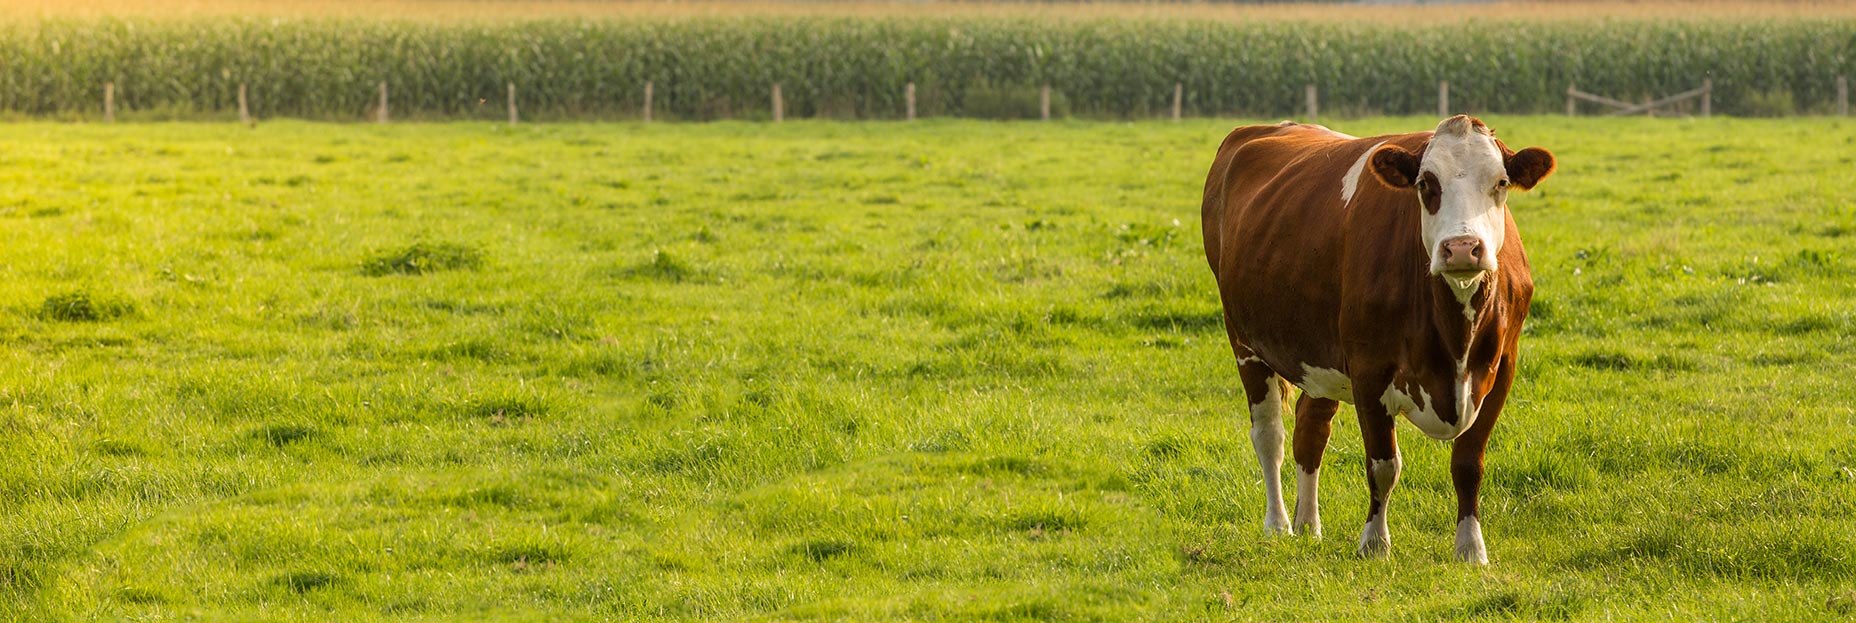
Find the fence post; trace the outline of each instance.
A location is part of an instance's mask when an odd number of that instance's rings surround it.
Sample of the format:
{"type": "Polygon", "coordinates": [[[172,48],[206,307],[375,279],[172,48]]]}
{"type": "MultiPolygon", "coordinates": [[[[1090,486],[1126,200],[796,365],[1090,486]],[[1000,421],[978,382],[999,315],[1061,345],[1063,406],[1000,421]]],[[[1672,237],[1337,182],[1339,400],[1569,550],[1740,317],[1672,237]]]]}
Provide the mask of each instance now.
{"type": "Polygon", "coordinates": [[[906,83],[905,93],[906,120],[911,121],[915,120],[916,116],[916,88],[913,82],[906,83]]]}
{"type": "Polygon", "coordinates": [[[112,123],[114,119],[114,86],[113,82],[106,82],[104,97],[104,121],[107,123],[112,123]]]}
{"type": "Polygon", "coordinates": [[[644,91],[643,122],[648,123],[652,121],[653,89],[653,82],[647,81],[644,91]]]}
{"type": "Polygon", "coordinates": [[[1183,83],[1176,82],[1172,100],[1171,117],[1174,122],[1180,120],[1182,111],[1183,89],[1183,83]]]}
{"type": "Polygon", "coordinates": [[[1315,121],[1318,117],[1318,99],[1316,86],[1312,84],[1306,84],[1305,89],[1307,115],[1310,122],[1315,121]]]}
{"type": "Polygon", "coordinates": [[[783,98],[780,84],[776,83],[772,85],[772,92],[771,96],[772,102],[772,121],[778,123],[783,121],[783,98]]]}
{"type": "Polygon", "coordinates": [[[247,84],[240,82],[238,90],[238,104],[240,123],[250,125],[251,122],[249,114],[247,94],[247,84]]]}
{"type": "Polygon", "coordinates": [[[1848,116],[1848,85],[1846,76],[1839,76],[1837,80],[1838,115],[1841,116],[1848,116]]]}
{"type": "Polygon", "coordinates": [[[1570,117],[1576,116],[1576,101],[1574,94],[1576,91],[1576,86],[1570,82],[1567,90],[1566,111],[1566,115],[1570,117]]]}
{"type": "Polygon", "coordinates": [[[1447,117],[1450,115],[1449,98],[1449,84],[1447,80],[1443,80],[1439,82],[1438,109],[1439,118],[1447,117]]]}
{"type": "Polygon", "coordinates": [[[1645,113],[1647,118],[1656,118],[1656,111],[1653,105],[1653,98],[1649,95],[1645,95],[1643,98],[1645,113]]]}
{"type": "Polygon", "coordinates": [[[1712,82],[1711,78],[1704,78],[1701,106],[1701,117],[1706,118],[1711,117],[1712,82]]]}
{"type": "Polygon", "coordinates": [[[1050,87],[1047,85],[1043,85],[1040,90],[1040,119],[1047,122],[1050,118],[1050,87]]]}
{"type": "Polygon", "coordinates": [[[379,97],[379,101],[377,122],[383,124],[388,123],[389,119],[388,96],[388,88],[385,80],[378,83],[379,97]]]}
{"type": "Polygon", "coordinates": [[[507,84],[509,122],[512,126],[517,124],[519,120],[516,99],[516,88],[512,81],[507,84]]]}

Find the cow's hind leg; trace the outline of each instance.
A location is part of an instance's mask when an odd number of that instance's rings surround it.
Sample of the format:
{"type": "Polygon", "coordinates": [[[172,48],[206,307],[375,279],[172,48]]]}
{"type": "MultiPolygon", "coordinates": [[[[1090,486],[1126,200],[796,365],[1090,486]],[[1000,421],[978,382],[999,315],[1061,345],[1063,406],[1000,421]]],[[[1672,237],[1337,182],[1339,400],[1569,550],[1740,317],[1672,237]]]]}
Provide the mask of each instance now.
{"type": "Polygon", "coordinates": [[[1289,384],[1241,345],[1238,352],[1240,376],[1248,399],[1250,418],[1250,438],[1260,466],[1266,497],[1264,524],[1265,531],[1270,534],[1284,534],[1292,532],[1282,493],[1280,468],[1283,458],[1285,434],[1283,422],[1289,384]]]}
{"type": "Polygon", "coordinates": [[[1320,466],[1331,434],[1331,422],[1339,408],[1339,401],[1313,397],[1304,393],[1296,403],[1296,423],[1293,440],[1294,460],[1298,467],[1296,504],[1293,528],[1297,534],[1319,537],[1322,533],[1318,507],[1318,487],[1320,466]]]}

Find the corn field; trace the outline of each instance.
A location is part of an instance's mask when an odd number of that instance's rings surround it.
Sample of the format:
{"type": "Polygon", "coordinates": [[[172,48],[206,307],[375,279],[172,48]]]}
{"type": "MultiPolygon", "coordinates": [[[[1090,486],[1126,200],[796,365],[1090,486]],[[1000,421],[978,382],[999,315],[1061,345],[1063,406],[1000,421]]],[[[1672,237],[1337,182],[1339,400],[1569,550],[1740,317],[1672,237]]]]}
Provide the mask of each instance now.
{"type": "Polygon", "coordinates": [[[1687,90],[1711,77],[1717,114],[1763,115],[1834,111],[1837,77],[1856,73],[1856,20],[1800,18],[1747,21],[1709,20],[1470,21],[1435,25],[1264,21],[1234,22],[1161,18],[1057,20],[1004,17],[759,17],[739,18],[551,19],[494,23],[453,23],[329,18],[55,19],[0,26],[0,110],[17,115],[90,118],[101,115],[103,84],[114,83],[117,111],[212,117],[236,110],[238,84],[248,84],[254,116],[363,120],[378,100],[377,83],[388,83],[394,118],[492,118],[503,114],[506,84],[514,83],[526,118],[627,118],[640,114],[646,81],[653,84],[656,119],[766,118],[771,84],[780,83],[788,117],[893,118],[903,116],[905,84],[916,83],[922,115],[996,116],[1001,98],[1036,97],[1037,86],[1050,85],[1074,115],[1141,118],[1169,111],[1175,83],[1182,84],[1187,115],[1284,116],[1302,111],[1305,84],[1319,87],[1322,110],[1340,114],[1435,113],[1438,80],[1449,80],[1453,110],[1518,114],[1563,112],[1567,85],[1633,102],[1687,90]]]}

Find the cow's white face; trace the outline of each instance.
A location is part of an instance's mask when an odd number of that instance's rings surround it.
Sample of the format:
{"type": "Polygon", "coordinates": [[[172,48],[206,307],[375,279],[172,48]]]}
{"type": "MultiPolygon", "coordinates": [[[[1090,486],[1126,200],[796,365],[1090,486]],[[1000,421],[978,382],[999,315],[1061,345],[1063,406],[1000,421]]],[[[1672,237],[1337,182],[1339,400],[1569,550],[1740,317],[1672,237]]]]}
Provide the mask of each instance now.
{"type": "Polygon", "coordinates": [[[1510,187],[1530,188],[1552,171],[1552,155],[1535,147],[1508,156],[1485,125],[1469,117],[1460,115],[1443,121],[1419,155],[1395,146],[1383,147],[1373,154],[1372,163],[1376,176],[1390,187],[1414,189],[1422,206],[1420,236],[1431,274],[1443,277],[1459,291],[1470,288],[1498,268],[1498,256],[1506,236],[1506,197],[1510,187]]]}
{"type": "Polygon", "coordinates": [[[1501,152],[1491,136],[1471,127],[1466,117],[1455,117],[1442,123],[1424,153],[1415,187],[1425,207],[1421,215],[1421,239],[1429,256],[1431,273],[1451,279],[1460,287],[1497,268],[1497,259],[1505,234],[1505,200],[1509,182],[1501,152]]]}

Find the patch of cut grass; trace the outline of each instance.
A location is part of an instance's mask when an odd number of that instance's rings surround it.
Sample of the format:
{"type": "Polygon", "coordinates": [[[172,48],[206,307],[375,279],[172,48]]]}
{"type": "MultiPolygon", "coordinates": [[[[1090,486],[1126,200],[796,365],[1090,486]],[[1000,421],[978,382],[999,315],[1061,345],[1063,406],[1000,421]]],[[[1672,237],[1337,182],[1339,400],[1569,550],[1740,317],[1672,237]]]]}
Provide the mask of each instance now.
{"type": "Polygon", "coordinates": [[[134,314],[136,310],[134,303],[123,297],[96,293],[86,290],[77,290],[47,297],[40,306],[39,317],[49,320],[68,322],[97,322],[106,321],[134,314]]]}
{"type": "Polygon", "coordinates": [[[303,594],[331,587],[339,583],[341,579],[338,575],[332,573],[320,571],[298,571],[277,576],[272,579],[272,584],[297,594],[303,594]]]}
{"type": "Polygon", "coordinates": [[[498,423],[536,418],[548,414],[553,407],[545,400],[537,397],[508,395],[488,397],[467,402],[464,406],[464,412],[471,417],[479,418],[498,423]]]}
{"type": "Polygon", "coordinates": [[[450,242],[434,242],[420,241],[402,248],[383,250],[375,253],[361,262],[362,273],[371,276],[381,276],[394,274],[409,275],[418,275],[441,271],[464,270],[476,270],[484,265],[486,253],[478,247],[450,242]]]}
{"type": "Polygon", "coordinates": [[[277,424],[263,427],[253,432],[252,437],[273,447],[283,447],[295,444],[312,438],[315,434],[315,428],[300,424],[277,424]]]}
{"type": "Polygon", "coordinates": [[[652,251],[651,259],[626,269],[621,274],[632,278],[673,283],[696,282],[708,280],[709,274],[673,253],[662,250],[652,251]]]}

